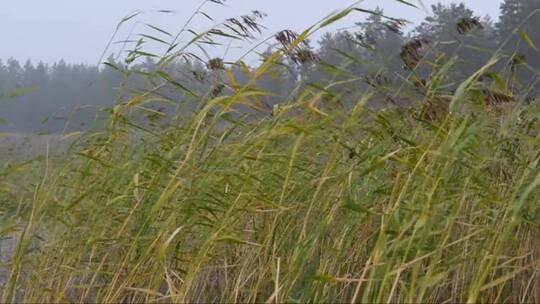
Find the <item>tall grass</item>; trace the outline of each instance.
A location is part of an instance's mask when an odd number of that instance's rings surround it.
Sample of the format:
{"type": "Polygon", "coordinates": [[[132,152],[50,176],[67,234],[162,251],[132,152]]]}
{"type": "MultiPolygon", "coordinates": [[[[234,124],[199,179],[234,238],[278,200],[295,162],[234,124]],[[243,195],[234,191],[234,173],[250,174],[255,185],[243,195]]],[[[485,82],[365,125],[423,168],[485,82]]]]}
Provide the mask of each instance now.
{"type": "MultiPolygon", "coordinates": [[[[178,112],[167,126],[152,127],[129,124],[130,113],[156,99],[151,90],[121,102],[113,109],[108,129],[84,135],[60,162],[48,154],[29,175],[40,177],[21,181],[9,166],[1,170],[0,199],[6,206],[1,234],[18,236],[18,243],[9,264],[10,277],[3,291],[3,301],[46,302],[372,302],[540,302],[540,239],[538,202],[540,179],[539,105],[518,104],[503,116],[486,110],[473,84],[484,68],[464,83],[452,98],[451,109],[438,118],[424,119],[415,110],[392,107],[375,111],[364,105],[376,92],[369,88],[353,106],[341,107],[337,96],[326,96],[333,84],[323,90],[303,86],[269,114],[254,116],[238,114],[236,105],[256,107],[260,96],[268,93],[256,88],[257,80],[268,71],[279,57],[287,54],[287,48],[281,48],[256,69],[245,69],[250,81],[238,86],[231,73],[224,72],[228,91],[219,97],[199,96],[200,106],[194,114],[178,112]],[[19,190],[14,180],[27,189],[19,190]]],[[[297,49],[310,34],[356,11],[355,7],[332,15],[290,41],[290,50],[297,49]]],[[[187,90],[163,71],[152,76],[183,91],[187,90]]],[[[185,50],[169,50],[161,62],[187,54],[185,50]]],[[[137,49],[133,57],[149,55],[137,49]]],[[[444,72],[448,67],[442,64],[436,70],[444,72]]]]}

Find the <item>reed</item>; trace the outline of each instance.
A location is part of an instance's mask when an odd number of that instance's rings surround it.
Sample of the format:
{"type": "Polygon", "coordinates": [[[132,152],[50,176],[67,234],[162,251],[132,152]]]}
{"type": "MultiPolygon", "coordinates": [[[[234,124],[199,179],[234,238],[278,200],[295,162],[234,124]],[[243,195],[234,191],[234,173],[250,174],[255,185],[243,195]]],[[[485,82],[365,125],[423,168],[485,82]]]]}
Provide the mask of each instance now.
{"type": "MultiPolygon", "coordinates": [[[[302,85],[268,115],[260,97],[272,94],[257,87],[257,81],[286,55],[299,65],[317,64],[305,41],[312,33],[362,10],[355,6],[331,15],[302,33],[283,31],[272,37],[279,47],[257,67],[248,67],[242,62],[228,63],[217,57],[206,62],[209,74],[193,73],[199,81],[216,81],[212,91],[202,95],[179,83],[165,69],[167,61],[199,57],[189,49],[227,38],[248,39],[259,32],[262,13],[231,19],[197,36],[184,47],[172,42],[166,54],[158,58],[158,69],[149,76],[157,87],[169,87],[186,93],[200,104],[194,114],[180,111],[169,116],[169,123],[153,127],[139,123],[132,117],[145,106],[164,98],[149,90],[117,102],[107,128],[83,134],[61,158],[49,153],[22,171],[15,166],[0,167],[0,200],[3,204],[1,236],[17,236],[17,245],[7,267],[11,275],[3,289],[3,302],[134,302],[155,303],[184,302],[352,302],[540,302],[540,243],[539,216],[540,176],[539,105],[518,102],[510,111],[495,115],[486,109],[491,104],[508,101],[512,97],[479,88],[478,78],[499,58],[498,54],[450,95],[441,94],[447,63],[436,63],[429,80],[416,79],[420,95],[417,106],[409,110],[393,106],[374,111],[365,105],[380,87],[395,85],[381,74],[364,78],[372,85],[351,108],[337,106],[329,92],[343,80],[318,88],[302,85]],[[243,67],[248,81],[240,85],[231,68],[243,67]],[[249,106],[254,112],[244,113],[237,106],[249,106]],[[442,102],[444,110],[428,112],[442,102]]],[[[412,75],[400,87],[415,81],[414,69],[423,63],[427,42],[421,38],[404,45],[402,56],[412,75]]],[[[131,62],[151,55],[136,47],[128,57],[131,62]]],[[[463,20],[459,27],[464,33],[476,27],[473,20],[463,20]]],[[[129,67],[116,67],[129,78],[129,67]]],[[[402,25],[395,20],[391,28],[402,25]]]]}

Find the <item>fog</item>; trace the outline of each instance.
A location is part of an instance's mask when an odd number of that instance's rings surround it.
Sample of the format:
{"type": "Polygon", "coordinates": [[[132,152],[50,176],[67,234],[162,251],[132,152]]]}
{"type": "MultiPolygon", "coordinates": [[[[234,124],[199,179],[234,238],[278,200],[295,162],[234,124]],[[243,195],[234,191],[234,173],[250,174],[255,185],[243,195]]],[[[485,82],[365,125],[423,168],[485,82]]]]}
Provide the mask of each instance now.
{"type": "MultiPolygon", "coordinates": [[[[136,0],[116,0],[112,1],[98,0],[88,1],[54,0],[45,1],[31,0],[4,1],[0,14],[0,26],[2,37],[2,48],[0,48],[0,59],[14,58],[20,61],[30,59],[34,62],[43,61],[49,64],[64,58],[67,62],[96,64],[107,42],[117,23],[125,16],[136,11],[143,12],[136,21],[157,25],[172,31],[181,27],[186,20],[199,4],[200,0],[164,0],[158,1],[136,0]],[[173,14],[158,14],[156,10],[174,10],[173,14]]],[[[296,0],[292,1],[280,0],[269,1],[255,0],[228,0],[225,8],[209,6],[207,10],[217,21],[257,9],[269,14],[264,23],[268,30],[262,35],[269,35],[281,29],[288,28],[298,31],[311,25],[333,11],[357,2],[349,0],[296,0]]],[[[367,8],[382,7],[388,15],[409,19],[417,24],[428,15],[431,4],[438,2],[446,4],[456,1],[447,1],[423,0],[419,9],[402,5],[394,0],[366,0],[358,5],[367,8]]],[[[496,19],[501,0],[480,1],[474,0],[465,0],[464,2],[480,16],[489,15],[496,19]]],[[[209,26],[208,20],[194,19],[194,26],[202,28],[209,26]]],[[[126,27],[118,34],[119,39],[125,38],[133,28],[126,27]]],[[[356,15],[350,18],[361,20],[362,16],[356,15]]],[[[232,51],[232,56],[239,54],[232,51]]]]}

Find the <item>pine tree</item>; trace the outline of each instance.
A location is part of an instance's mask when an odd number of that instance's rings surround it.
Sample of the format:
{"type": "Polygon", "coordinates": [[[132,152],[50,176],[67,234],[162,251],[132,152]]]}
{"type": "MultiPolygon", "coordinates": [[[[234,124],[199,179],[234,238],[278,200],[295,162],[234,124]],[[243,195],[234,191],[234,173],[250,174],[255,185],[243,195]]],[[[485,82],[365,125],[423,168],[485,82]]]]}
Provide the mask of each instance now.
{"type": "Polygon", "coordinates": [[[506,0],[500,5],[501,13],[499,22],[496,25],[497,33],[500,40],[506,42],[505,49],[507,57],[507,71],[513,74],[515,87],[521,89],[523,94],[530,94],[532,90],[539,90],[540,86],[536,84],[539,75],[533,70],[540,68],[540,53],[537,48],[540,47],[540,33],[538,30],[540,27],[540,0],[506,0]],[[513,58],[518,55],[525,60],[528,66],[522,65],[517,68],[513,65],[513,58]]]}
{"type": "MultiPolygon", "coordinates": [[[[540,28],[540,0],[505,0],[501,5],[500,10],[501,12],[499,22],[496,23],[497,32],[501,40],[504,40],[514,33],[520,30],[528,35],[534,43],[540,44],[540,33],[537,28],[540,28]]],[[[519,41],[522,46],[524,41],[520,41],[518,35],[513,35],[510,45],[514,48],[519,41]]]]}
{"type": "Polygon", "coordinates": [[[454,55],[458,62],[456,66],[452,71],[454,80],[458,83],[468,77],[489,60],[491,54],[497,47],[498,42],[493,23],[489,17],[480,18],[475,16],[473,11],[463,3],[446,5],[440,3],[432,6],[433,15],[427,17],[415,30],[413,34],[419,38],[426,39],[436,46],[436,52],[440,54],[444,54],[447,60],[454,55]],[[478,20],[481,26],[472,27],[467,33],[460,33],[458,29],[458,24],[464,20],[478,20]]]}
{"type": "Polygon", "coordinates": [[[524,8],[525,8],[525,0],[505,0],[500,7],[500,17],[499,21],[496,25],[497,30],[500,37],[503,38],[507,36],[518,27],[518,26],[525,14],[524,8]]]}

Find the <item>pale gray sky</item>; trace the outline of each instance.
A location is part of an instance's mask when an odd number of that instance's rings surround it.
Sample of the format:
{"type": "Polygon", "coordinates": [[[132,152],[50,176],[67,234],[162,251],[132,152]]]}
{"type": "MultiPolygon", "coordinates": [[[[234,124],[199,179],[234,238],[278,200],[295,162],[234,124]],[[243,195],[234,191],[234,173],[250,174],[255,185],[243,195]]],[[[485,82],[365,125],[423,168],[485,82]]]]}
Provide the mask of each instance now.
{"type": "MultiPolygon", "coordinates": [[[[40,61],[53,62],[62,58],[69,62],[97,63],[98,59],[118,21],[124,16],[139,9],[145,13],[138,17],[139,22],[150,23],[160,26],[173,32],[182,25],[202,0],[88,0],[84,1],[64,0],[19,0],[15,1],[5,0],[0,9],[0,35],[1,39],[0,58],[4,60],[10,57],[23,61],[29,58],[34,62],[40,61]],[[174,14],[162,14],[155,12],[162,9],[175,10],[174,14]]],[[[269,14],[263,23],[268,29],[267,35],[281,29],[288,28],[299,31],[311,25],[331,12],[352,4],[355,0],[228,0],[226,8],[214,6],[207,10],[217,21],[249,12],[255,8],[269,14]]],[[[366,0],[359,5],[366,8],[382,7],[387,15],[404,18],[418,23],[426,16],[426,12],[399,4],[394,0],[366,0]]],[[[489,15],[496,19],[498,15],[499,6],[502,0],[462,0],[480,16],[489,15]]],[[[428,9],[432,3],[441,2],[446,4],[459,1],[441,0],[422,0],[428,9]]],[[[126,27],[119,35],[118,39],[126,37],[130,28],[126,27]]],[[[355,15],[353,20],[344,21],[351,23],[356,20],[361,20],[360,15],[355,15]]],[[[209,26],[207,22],[203,24],[201,19],[200,26],[209,26]]]]}

